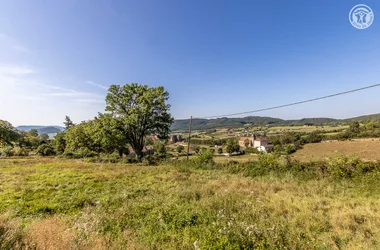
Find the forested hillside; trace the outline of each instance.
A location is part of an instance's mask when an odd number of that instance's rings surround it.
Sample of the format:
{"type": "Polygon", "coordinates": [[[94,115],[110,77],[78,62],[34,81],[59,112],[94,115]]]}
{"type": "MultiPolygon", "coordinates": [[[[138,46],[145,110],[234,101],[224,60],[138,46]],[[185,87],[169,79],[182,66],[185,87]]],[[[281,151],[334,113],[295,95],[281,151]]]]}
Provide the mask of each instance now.
{"type": "MultiPolygon", "coordinates": [[[[353,121],[363,122],[368,121],[380,121],[380,114],[371,114],[373,115],[368,115],[346,119],[320,118],[305,118],[298,120],[284,120],[279,118],[252,116],[241,118],[226,118],[226,117],[214,119],[193,119],[192,124],[192,128],[196,130],[226,127],[242,127],[246,125],[276,125],[280,126],[313,125],[325,125],[329,124],[344,125],[348,124],[353,121]]],[[[189,119],[184,119],[182,120],[175,120],[171,127],[172,131],[187,130],[189,125],[189,119]]]]}

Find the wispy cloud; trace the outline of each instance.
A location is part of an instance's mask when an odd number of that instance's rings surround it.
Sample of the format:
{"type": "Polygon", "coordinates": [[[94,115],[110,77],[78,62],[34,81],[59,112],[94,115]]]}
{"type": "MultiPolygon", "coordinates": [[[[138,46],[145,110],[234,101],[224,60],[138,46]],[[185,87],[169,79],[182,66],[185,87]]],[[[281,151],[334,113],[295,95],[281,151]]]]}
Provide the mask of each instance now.
{"type": "Polygon", "coordinates": [[[37,101],[46,100],[45,98],[37,96],[32,96],[22,95],[18,95],[20,96],[16,96],[16,98],[24,100],[35,100],[37,101]]]}
{"type": "Polygon", "coordinates": [[[6,119],[13,123],[20,124],[29,123],[31,118],[40,123],[58,123],[63,116],[68,114],[79,119],[82,117],[90,118],[96,115],[99,111],[104,110],[105,102],[105,95],[93,88],[89,88],[83,81],[79,84],[70,79],[70,83],[65,78],[61,78],[57,75],[50,77],[44,74],[44,69],[16,64],[7,64],[0,61],[0,113],[3,119],[6,119]],[[46,113],[50,114],[47,117],[46,113]]]}
{"type": "Polygon", "coordinates": [[[0,34],[0,47],[4,47],[12,49],[19,52],[30,52],[30,50],[15,39],[5,34],[1,33],[0,34]]]}
{"type": "Polygon", "coordinates": [[[35,70],[29,67],[18,66],[12,65],[0,65],[0,76],[19,76],[31,74],[36,72],[35,70]]]}
{"type": "Polygon", "coordinates": [[[104,85],[96,83],[92,81],[86,81],[86,83],[91,85],[95,86],[104,90],[108,90],[108,87],[104,85]]]}
{"type": "Polygon", "coordinates": [[[86,92],[55,92],[51,93],[46,93],[42,95],[46,96],[61,97],[69,97],[73,98],[78,97],[78,98],[80,97],[91,96],[95,97],[99,97],[101,96],[92,93],[86,92]]]}
{"type": "Polygon", "coordinates": [[[82,99],[78,99],[75,101],[82,103],[100,104],[104,104],[105,102],[104,100],[93,98],[84,98],[82,99]]]}
{"type": "Polygon", "coordinates": [[[0,65],[0,85],[3,89],[20,94],[16,98],[27,100],[45,100],[50,97],[53,98],[67,98],[71,102],[75,102],[79,104],[85,104],[104,103],[104,97],[105,96],[90,92],[85,92],[57,85],[49,84],[44,84],[48,81],[40,76],[34,68],[14,65],[0,65]],[[27,92],[28,94],[21,95],[20,92],[27,92]]]}
{"type": "Polygon", "coordinates": [[[77,91],[70,89],[65,88],[58,86],[53,85],[41,84],[37,84],[37,86],[47,89],[49,89],[61,91],[71,92],[75,93],[77,91]]]}
{"type": "Polygon", "coordinates": [[[25,67],[12,65],[1,65],[0,63],[0,87],[2,91],[7,91],[5,90],[10,89],[20,85],[24,85],[28,83],[29,81],[30,75],[31,75],[36,72],[35,70],[29,67],[25,67]]]}
{"type": "Polygon", "coordinates": [[[83,98],[81,99],[75,99],[75,103],[78,105],[82,106],[96,108],[100,108],[98,107],[105,104],[104,98],[103,100],[99,98],[83,98]]]}

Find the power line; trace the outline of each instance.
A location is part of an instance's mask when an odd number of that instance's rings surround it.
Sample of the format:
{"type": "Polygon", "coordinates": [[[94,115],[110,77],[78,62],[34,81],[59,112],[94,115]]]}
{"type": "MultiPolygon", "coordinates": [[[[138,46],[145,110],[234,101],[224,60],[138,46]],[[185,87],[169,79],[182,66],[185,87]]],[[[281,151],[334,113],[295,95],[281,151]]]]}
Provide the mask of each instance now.
{"type": "Polygon", "coordinates": [[[266,108],[249,111],[242,112],[238,113],[227,114],[221,115],[216,115],[204,117],[195,117],[192,119],[207,119],[220,117],[224,117],[240,115],[254,113],[259,112],[276,109],[291,106],[297,105],[309,102],[317,101],[318,100],[325,99],[333,97],[347,94],[371,88],[378,87],[380,86],[380,84],[376,84],[372,85],[347,91],[329,95],[315,98],[297,102],[282,105],[266,108]]]}

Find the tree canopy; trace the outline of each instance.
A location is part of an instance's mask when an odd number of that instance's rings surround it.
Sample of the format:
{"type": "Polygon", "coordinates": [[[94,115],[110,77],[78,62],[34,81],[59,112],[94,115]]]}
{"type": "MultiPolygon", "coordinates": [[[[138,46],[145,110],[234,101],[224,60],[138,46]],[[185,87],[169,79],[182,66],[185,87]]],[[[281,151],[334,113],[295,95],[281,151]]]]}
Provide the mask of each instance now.
{"type": "Polygon", "coordinates": [[[166,103],[169,97],[168,93],[162,86],[156,87],[150,87],[146,85],[142,85],[135,83],[123,85],[111,85],[105,100],[107,104],[106,109],[115,121],[115,128],[120,132],[127,143],[129,143],[135,152],[138,159],[142,159],[142,152],[144,145],[144,138],[149,135],[157,135],[159,139],[164,139],[168,137],[173,119],[169,113],[170,105],[166,103]]]}
{"type": "Polygon", "coordinates": [[[6,121],[2,120],[0,120],[0,145],[13,145],[11,144],[20,138],[20,135],[12,125],[12,124],[6,121]]]}

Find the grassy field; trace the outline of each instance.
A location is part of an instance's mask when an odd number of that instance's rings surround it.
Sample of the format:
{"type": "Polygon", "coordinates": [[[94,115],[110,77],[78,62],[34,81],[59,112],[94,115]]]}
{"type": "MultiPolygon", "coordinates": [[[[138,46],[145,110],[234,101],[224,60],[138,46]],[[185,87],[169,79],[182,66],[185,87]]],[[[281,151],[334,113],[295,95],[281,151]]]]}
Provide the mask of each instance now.
{"type": "Polygon", "coordinates": [[[350,126],[337,126],[339,127],[334,126],[330,126],[326,125],[327,126],[277,126],[269,128],[269,131],[273,133],[276,132],[290,132],[288,131],[295,132],[304,132],[309,133],[317,130],[326,132],[336,130],[343,130],[348,128],[350,126]]]}
{"type": "Polygon", "coordinates": [[[224,156],[219,156],[214,158],[215,161],[219,163],[223,163],[231,161],[239,162],[242,163],[256,160],[258,159],[258,155],[244,154],[245,155],[233,156],[228,157],[224,156]]]}
{"type": "Polygon", "coordinates": [[[303,161],[309,161],[322,160],[328,158],[330,158],[339,153],[350,155],[355,155],[359,157],[364,160],[380,160],[380,138],[374,139],[365,139],[346,141],[328,141],[320,143],[308,144],[304,145],[302,149],[299,150],[291,156],[295,159],[303,161]]]}
{"type": "Polygon", "coordinates": [[[0,159],[0,249],[245,249],[254,248],[265,249],[378,249],[380,245],[380,188],[378,184],[380,177],[376,174],[350,179],[335,179],[331,177],[307,178],[290,173],[271,173],[250,177],[239,173],[239,164],[229,168],[207,169],[197,169],[181,164],[174,165],[148,166],[121,164],[87,163],[81,160],[67,160],[51,158],[31,158],[27,159],[0,159]]]}
{"type": "MultiPolygon", "coordinates": [[[[294,159],[306,162],[311,161],[316,161],[328,159],[338,154],[350,155],[354,155],[364,160],[369,161],[380,160],[380,138],[371,138],[369,139],[358,139],[347,141],[324,141],[320,143],[306,144],[300,149],[295,153],[290,156],[294,159]]],[[[241,163],[258,160],[258,156],[254,154],[243,154],[245,155],[233,156],[229,157],[223,156],[218,156],[213,159],[219,163],[225,163],[230,161],[241,162],[241,163]]],[[[203,146],[208,148],[208,145],[200,145],[203,146]]],[[[175,149],[176,145],[173,147],[173,151],[175,149]]],[[[183,159],[186,157],[181,157],[179,158],[183,159]]]]}

